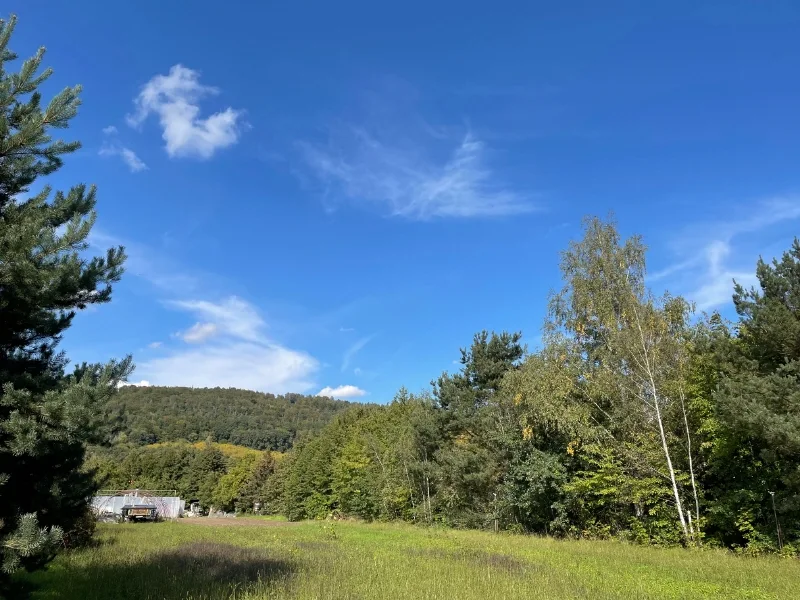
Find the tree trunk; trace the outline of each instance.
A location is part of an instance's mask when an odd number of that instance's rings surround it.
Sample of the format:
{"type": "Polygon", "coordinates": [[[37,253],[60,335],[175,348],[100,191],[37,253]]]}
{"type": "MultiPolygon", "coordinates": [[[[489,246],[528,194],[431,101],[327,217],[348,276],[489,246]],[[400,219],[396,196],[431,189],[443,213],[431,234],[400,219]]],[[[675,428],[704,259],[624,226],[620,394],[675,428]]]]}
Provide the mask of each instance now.
{"type": "Polygon", "coordinates": [[[699,499],[698,495],[693,467],[692,447],[691,436],[685,404],[685,399],[683,390],[681,386],[679,393],[686,431],[687,441],[687,446],[688,462],[692,488],[695,505],[695,517],[696,525],[699,532],[700,522],[699,499]]]}
{"type": "Polygon", "coordinates": [[[667,464],[674,495],[677,510],[680,522],[685,538],[689,538],[687,524],[684,515],[676,478],[668,446],[660,410],[658,397],[656,391],[654,380],[651,373],[650,379],[653,395],[654,404],[663,448],[667,464]]]}
{"type": "Polygon", "coordinates": [[[683,510],[674,470],[669,450],[661,413],[658,393],[654,375],[652,362],[648,349],[638,310],[634,307],[634,312],[641,345],[643,362],[640,366],[644,368],[649,382],[663,449],[665,456],[676,505],[679,520],[685,539],[689,540],[689,533],[683,510]]]}
{"type": "Polygon", "coordinates": [[[424,469],[427,497],[427,501],[428,523],[432,522],[432,515],[430,495],[430,487],[428,471],[428,463],[427,452],[425,449],[424,456],[425,471],[424,469]]]}

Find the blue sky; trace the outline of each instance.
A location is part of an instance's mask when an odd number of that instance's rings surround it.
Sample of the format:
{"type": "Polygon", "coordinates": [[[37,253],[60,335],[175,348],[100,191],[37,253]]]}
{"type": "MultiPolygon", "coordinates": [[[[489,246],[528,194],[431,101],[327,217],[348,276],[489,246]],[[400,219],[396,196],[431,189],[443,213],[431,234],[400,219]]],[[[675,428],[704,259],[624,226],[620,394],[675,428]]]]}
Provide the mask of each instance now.
{"type": "Polygon", "coordinates": [[[387,401],[402,384],[415,391],[449,368],[477,329],[518,330],[535,346],[549,291],[559,286],[558,252],[579,234],[582,215],[615,213],[624,234],[641,233],[648,246],[652,286],[688,296],[702,308],[728,311],[732,277],[749,282],[758,256],[772,257],[787,248],[800,223],[800,76],[800,4],[788,1],[491,3],[433,2],[374,3],[118,2],[26,0],[20,7],[14,49],[24,57],[43,44],[55,73],[44,90],[47,97],[67,85],[82,83],[84,106],[66,136],[85,145],[50,182],[58,188],[89,181],[99,186],[98,220],[92,245],[125,244],[131,257],[111,304],[81,314],[63,342],[71,359],[97,361],[133,352],[138,367],[133,380],[167,385],[234,386],[277,392],[318,392],[377,402],[387,401]]]}

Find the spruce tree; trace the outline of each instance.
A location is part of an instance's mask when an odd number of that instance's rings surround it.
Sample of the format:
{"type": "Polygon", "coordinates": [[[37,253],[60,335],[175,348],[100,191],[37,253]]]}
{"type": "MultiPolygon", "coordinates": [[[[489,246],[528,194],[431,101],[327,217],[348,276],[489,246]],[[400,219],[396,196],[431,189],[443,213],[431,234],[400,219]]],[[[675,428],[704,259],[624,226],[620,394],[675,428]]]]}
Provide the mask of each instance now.
{"type": "Polygon", "coordinates": [[[66,88],[45,104],[37,89],[52,74],[50,69],[41,70],[44,48],[22,63],[16,73],[7,69],[17,57],[8,47],[17,20],[0,21],[0,572],[0,596],[15,569],[38,567],[51,558],[66,533],[86,514],[88,499],[94,491],[91,474],[81,471],[86,443],[100,441],[102,411],[97,409],[131,370],[130,358],[105,365],[83,366],[72,375],[65,377],[66,357],[58,349],[59,340],[79,309],[110,301],[112,284],[120,279],[125,256],[122,247],[108,250],[105,256],[89,258],[87,239],[95,220],[95,188],[78,184],[67,192],[53,192],[38,180],[59,170],[64,156],[78,150],[81,144],[51,138],[53,130],[66,128],[78,110],[80,87],[66,88]]]}

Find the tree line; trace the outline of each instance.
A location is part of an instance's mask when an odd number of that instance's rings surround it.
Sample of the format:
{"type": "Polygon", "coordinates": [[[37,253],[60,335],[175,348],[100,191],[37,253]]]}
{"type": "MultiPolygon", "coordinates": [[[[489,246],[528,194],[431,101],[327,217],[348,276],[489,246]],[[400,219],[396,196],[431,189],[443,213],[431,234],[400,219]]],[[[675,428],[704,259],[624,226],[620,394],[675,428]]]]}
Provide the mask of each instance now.
{"type": "Polygon", "coordinates": [[[209,440],[192,444],[186,442],[170,442],[138,447],[120,444],[103,447],[91,447],[83,469],[92,474],[98,486],[107,490],[172,490],[186,501],[198,501],[204,511],[213,510],[245,512],[252,510],[259,497],[267,494],[268,486],[275,482],[269,481],[277,463],[282,459],[282,453],[270,451],[265,452],[228,444],[218,444],[209,440]]]}
{"type": "Polygon", "coordinates": [[[0,594],[8,596],[14,571],[44,566],[60,548],[85,542],[92,529],[85,525],[89,499],[101,485],[143,482],[243,510],[255,499],[293,519],[345,516],[592,537],[620,537],[648,543],[710,544],[747,550],[797,552],[800,516],[800,242],[777,261],[757,264],[758,289],[733,288],[738,321],[729,324],[719,315],[697,315],[682,297],[655,296],[646,286],[645,248],[637,237],[622,241],[613,223],[588,219],[584,238],[570,245],[562,256],[563,289],[551,297],[541,348],[527,353],[519,333],[479,334],[461,355],[461,372],[439,376],[429,391],[414,395],[402,389],[387,406],[352,405],[288,396],[281,399],[230,392],[238,407],[229,418],[213,406],[222,391],[191,392],[206,409],[196,412],[187,392],[132,389],[112,398],[132,370],[131,358],[75,367],[71,373],[59,343],[78,311],[107,302],[124,271],[125,249],[115,246],[93,257],[87,240],[96,218],[96,188],[79,183],[64,193],[41,185],[81,144],[52,137],[67,127],[80,106],[80,86],[66,88],[45,103],[39,90],[53,72],[42,68],[44,48],[10,71],[17,57],[8,45],[17,20],[0,21],[0,594]],[[279,450],[300,441],[281,461],[268,452],[232,456],[213,444],[150,444],[177,439],[205,438],[279,450]],[[87,461],[87,446],[109,446],[116,435],[117,450],[94,451],[87,461]],[[164,422],[146,416],[147,410],[163,410],[164,422]]]}
{"type": "Polygon", "coordinates": [[[779,261],[757,263],[758,289],[733,286],[732,297],[739,320],[729,323],[718,314],[696,314],[691,304],[679,296],[654,295],[646,283],[645,247],[637,236],[622,240],[613,222],[590,218],[585,221],[584,237],[562,253],[563,289],[551,295],[541,347],[527,353],[520,333],[479,333],[461,354],[461,371],[441,374],[429,391],[413,395],[403,388],[388,406],[357,406],[340,415],[316,437],[296,446],[273,473],[267,501],[271,509],[296,519],[342,516],[595,538],[615,537],[651,544],[701,544],[733,548],[744,552],[781,551],[788,554],[797,552],[800,532],[800,244],[797,240],[779,261]]]}
{"type": "Polygon", "coordinates": [[[237,389],[204,389],[180,387],[142,387],[128,386],[108,398],[106,409],[114,426],[116,443],[140,445],[182,440],[192,442],[210,440],[217,442],[245,446],[259,450],[287,451],[295,441],[319,432],[338,413],[351,405],[347,402],[324,397],[293,394],[277,395],[237,389]]]}

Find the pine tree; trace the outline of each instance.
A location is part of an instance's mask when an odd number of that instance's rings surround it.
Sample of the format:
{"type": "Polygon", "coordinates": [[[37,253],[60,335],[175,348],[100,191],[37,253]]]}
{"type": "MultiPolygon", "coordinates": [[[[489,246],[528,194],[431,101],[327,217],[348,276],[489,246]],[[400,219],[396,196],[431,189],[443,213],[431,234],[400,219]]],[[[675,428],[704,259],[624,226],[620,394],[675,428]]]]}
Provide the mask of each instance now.
{"type": "Polygon", "coordinates": [[[491,333],[483,331],[474,336],[470,348],[461,350],[461,371],[455,374],[445,373],[432,383],[434,397],[441,412],[442,433],[447,441],[434,453],[438,467],[438,493],[435,499],[443,505],[449,521],[453,524],[470,527],[484,526],[494,519],[495,487],[503,469],[503,455],[498,450],[497,441],[489,435],[500,415],[497,398],[503,376],[516,369],[525,352],[520,333],[491,333]]]}
{"type": "Polygon", "coordinates": [[[53,194],[48,186],[29,196],[32,184],[61,168],[63,156],[78,150],[80,143],[52,139],[51,130],[66,128],[78,110],[80,86],[65,89],[44,106],[37,88],[52,74],[50,69],[40,70],[44,48],[22,64],[18,72],[7,72],[8,65],[18,57],[7,47],[17,20],[0,21],[0,564],[0,593],[9,580],[8,575],[20,567],[35,568],[50,559],[63,536],[85,513],[93,488],[91,474],[80,472],[86,442],[100,440],[102,411],[96,409],[131,370],[130,358],[103,366],[82,366],[74,375],[65,376],[66,357],[57,347],[63,333],[70,325],[78,309],[110,301],[112,284],[120,279],[125,256],[122,248],[109,249],[104,257],[86,258],[87,239],[95,220],[95,188],[81,185],[53,194]]]}
{"type": "Polygon", "coordinates": [[[725,444],[720,444],[716,459],[720,488],[717,492],[717,514],[731,514],[735,526],[727,528],[742,535],[728,542],[778,547],[788,542],[800,542],[800,240],[796,239],[791,248],[771,264],[760,259],[756,271],[760,289],[746,289],[737,283],[733,301],[740,317],[737,336],[723,344],[717,355],[725,373],[715,394],[717,416],[723,429],[725,444]]]}

